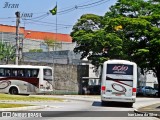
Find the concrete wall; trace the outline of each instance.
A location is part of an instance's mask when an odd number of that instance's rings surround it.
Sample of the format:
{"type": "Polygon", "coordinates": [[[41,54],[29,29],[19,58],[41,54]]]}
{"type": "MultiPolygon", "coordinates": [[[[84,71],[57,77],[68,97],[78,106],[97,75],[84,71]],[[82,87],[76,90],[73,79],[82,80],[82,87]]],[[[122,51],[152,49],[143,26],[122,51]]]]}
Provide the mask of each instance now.
{"type": "MultiPolygon", "coordinates": [[[[0,41],[5,42],[3,43],[8,43],[14,46],[15,44],[16,46],[16,41],[15,37],[16,39],[16,34],[14,33],[10,33],[0,32],[0,41]]],[[[20,34],[19,36],[22,41],[23,38],[23,34],[20,34]]]]}
{"type": "Polygon", "coordinates": [[[21,64],[23,64],[28,65],[26,64],[33,65],[42,65],[49,66],[53,68],[53,85],[54,89],[53,94],[81,94],[82,90],[82,83],[81,78],[84,77],[88,77],[89,74],[88,65],[74,65],[58,64],[46,63],[38,62],[40,63],[34,62],[21,62],[21,64]]]}
{"type": "Polygon", "coordinates": [[[35,52],[31,53],[29,52],[23,53],[23,59],[24,61],[33,62],[41,62],[52,63],[67,64],[79,64],[83,61],[80,60],[81,55],[80,54],[76,54],[72,51],[66,50],[64,51],[57,51],[43,52],[37,53],[35,52]]]}
{"type": "MultiPolygon", "coordinates": [[[[43,41],[41,40],[36,40],[28,39],[24,39],[23,42],[23,52],[29,52],[29,50],[36,49],[41,49],[41,45],[43,41]]],[[[47,51],[47,47],[45,48],[44,46],[43,51],[47,51]]]]}
{"type": "MultiPolygon", "coordinates": [[[[42,52],[47,52],[48,51],[48,47],[45,43],[44,40],[40,40],[28,39],[24,39],[23,44],[23,52],[29,52],[29,50],[34,49],[41,49],[44,51],[42,52]]],[[[49,47],[49,51],[59,51],[63,50],[61,51],[65,50],[69,50],[73,51],[73,50],[76,45],[76,43],[75,42],[71,43],[57,42],[54,47],[49,47]]]]}

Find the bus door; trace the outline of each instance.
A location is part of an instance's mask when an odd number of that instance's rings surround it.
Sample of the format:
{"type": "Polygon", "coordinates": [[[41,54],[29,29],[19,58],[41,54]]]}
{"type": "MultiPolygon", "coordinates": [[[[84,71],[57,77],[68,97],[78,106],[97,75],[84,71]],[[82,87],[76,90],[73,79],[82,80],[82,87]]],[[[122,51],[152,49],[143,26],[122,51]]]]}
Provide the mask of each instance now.
{"type": "Polygon", "coordinates": [[[106,88],[106,93],[104,93],[108,96],[119,97],[119,96],[124,97],[132,97],[133,80],[133,65],[116,64],[107,64],[107,71],[105,84],[106,88]]]}

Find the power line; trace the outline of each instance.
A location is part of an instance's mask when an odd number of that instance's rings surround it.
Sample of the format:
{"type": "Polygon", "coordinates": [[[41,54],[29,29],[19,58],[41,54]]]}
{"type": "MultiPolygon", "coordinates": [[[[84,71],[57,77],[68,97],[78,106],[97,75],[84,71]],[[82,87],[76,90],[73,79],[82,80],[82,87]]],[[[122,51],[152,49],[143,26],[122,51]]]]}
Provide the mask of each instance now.
{"type": "MultiPolygon", "coordinates": [[[[63,29],[67,29],[71,27],[60,27],[62,28],[58,28],[58,30],[63,29]]],[[[47,31],[52,31],[57,29],[50,29],[48,30],[44,30],[47,31]]]]}
{"type": "Polygon", "coordinates": [[[7,17],[5,18],[0,18],[1,19],[12,19],[17,17],[7,17]]]}
{"type": "MultiPolygon", "coordinates": [[[[111,0],[100,0],[96,2],[89,3],[91,1],[84,2],[87,3],[88,3],[90,4],[86,4],[82,3],[74,6],[70,8],[68,6],[68,9],[65,9],[65,8],[58,12],[56,13],[59,15],[65,14],[73,11],[77,9],[84,9],[94,7],[100,5],[109,1],[111,0]]],[[[34,14],[38,14],[45,13],[41,15],[30,19],[23,18],[21,17],[23,20],[33,20],[37,19],[35,20],[39,19],[39,20],[44,18],[48,16],[49,14],[49,12],[42,12],[38,13],[34,13],[34,14]]],[[[12,19],[17,17],[7,17],[5,18],[0,18],[1,19],[12,19]]]]}
{"type": "MultiPolygon", "coordinates": [[[[96,2],[89,3],[90,1],[85,2],[85,3],[78,4],[72,7],[69,7],[62,9],[56,13],[59,15],[65,14],[73,11],[77,9],[85,9],[93,7],[98,6],[107,2],[111,0],[100,0],[96,2]],[[86,4],[87,3],[89,4],[86,4]]],[[[35,18],[31,18],[33,19],[37,19],[37,17],[35,18]]],[[[36,14],[41,14],[39,13],[33,13],[36,14]]],[[[42,12],[40,13],[44,13],[46,12],[42,12]]],[[[48,11],[47,14],[49,14],[48,11]]]]}
{"type": "MultiPolygon", "coordinates": [[[[26,24],[32,24],[44,26],[55,27],[57,26],[53,25],[45,24],[41,23],[31,22],[27,22],[24,24],[28,23],[26,24]]],[[[64,26],[63,28],[65,28],[64,26]]],[[[71,27],[71,26],[70,25],[70,27],[71,27]]]]}
{"type": "MultiPolygon", "coordinates": [[[[105,3],[109,1],[110,0],[98,0],[100,1],[89,3],[89,4],[75,5],[74,7],[70,8],[57,12],[58,15],[60,15],[68,13],[73,11],[77,9],[84,9],[94,7],[105,3]]],[[[42,21],[39,21],[39,20],[44,18],[50,14],[48,12],[46,16],[46,14],[30,19],[24,19],[26,20],[30,20],[34,22],[28,22],[31,23],[37,24],[41,25],[50,26],[51,23],[52,25],[55,24],[53,25],[66,26],[72,26],[74,25],[69,25],[59,24],[42,21]],[[40,23],[44,23],[45,24],[38,24],[40,23]],[[35,23],[35,22],[39,22],[39,23],[35,23]],[[45,25],[46,24],[48,25],[45,25]]],[[[87,3],[90,1],[85,2],[87,3]]]]}
{"type": "Polygon", "coordinates": [[[88,6],[82,7],[77,8],[79,9],[84,9],[93,7],[98,6],[105,3],[109,1],[109,0],[105,1],[104,1],[98,4],[97,4],[90,6],[86,7],[88,6]]]}
{"type": "Polygon", "coordinates": [[[107,2],[111,0],[98,0],[100,1],[89,3],[90,4],[79,5],[75,5],[74,7],[61,11],[57,12],[58,15],[66,14],[67,13],[73,11],[77,9],[84,9],[93,7],[98,6],[107,2]]]}
{"type": "MultiPolygon", "coordinates": [[[[43,12],[39,13],[35,13],[33,14],[38,14],[45,13],[41,15],[30,19],[28,19],[21,17],[21,18],[24,22],[24,24],[28,23],[27,24],[31,23],[29,24],[34,24],[48,26],[55,27],[56,25],[61,26],[65,26],[58,29],[60,29],[72,27],[73,25],[58,24],[50,22],[43,21],[39,21],[41,20],[48,16],[49,16],[49,12],[43,12]],[[28,22],[29,20],[33,22],[28,22]]],[[[61,11],[57,12],[58,15],[62,15],[73,11],[77,9],[84,9],[93,7],[98,6],[105,3],[109,1],[110,0],[99,0],[95,2],[86,1],[85,3],[78,4],[73,7],[69,8],[69,7],[66,9],[62,9],[61,11]],[[86,4],[87,3],[89,4],[86,4]]],[[[7,17],[5,18],[0,18],[0,20],[3,19],[12,19],[17,17],[7,17]]],[[[8,22],[10,21],[5,21],[8,22]]],[[[14,22],[13,20],[12,22],[14,22]]]]}
{"type": "MultiPolygon", "coordinates": [[[[32,20],[30,21],[36,22],[43,23],[47,24],[52,25],[54,24],[55,26],[56,24],[56,23],[43,21],[36,20],[32,20]]],[[[74,26],[72,25],[61,24],[57,24],[57,25],[61,26],[74,26]]]]}
{"type": "MultiPolygon", "coordinates": [[[[64,11],[74,8],[76,6],[70,6],[68,7],[62,8],[59,10],[64,11]]],[[[93,0],[88,0],[88,1],[77,4],[80,5],[91,2],[93,0]]],[[[47,13],[45,12],[37,12],[35,13],[32,14],[38,14],[47,13]]]]}
{"type": "Polygon", "coordinates": [[[0,22],[16,22],[14,21],[1,21],[0,19],[0,22]]]}
{"type": "Polygon", "coordinates": [[[110,0],[99,0],[99,1],[88,4],[80,6],[77,7],[80,7],[91,6],[101,2],[104,1],[108,2],[110,0]]]}

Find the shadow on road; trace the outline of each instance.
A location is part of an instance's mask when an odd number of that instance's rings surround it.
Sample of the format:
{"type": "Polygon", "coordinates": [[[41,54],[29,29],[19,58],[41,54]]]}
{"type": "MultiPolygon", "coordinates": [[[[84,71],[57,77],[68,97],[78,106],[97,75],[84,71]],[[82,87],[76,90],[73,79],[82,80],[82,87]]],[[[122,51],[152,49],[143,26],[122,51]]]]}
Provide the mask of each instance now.
{"type": "Polygon", "coordinates": [[[92,106],[98,107],[102,106],[100,107],[121,107],[128,108],[127,104],[125,103],[113,102],[109,102],[104,105],[102,105],[100,101],[94,101],[92,104],[92,106]]]}
{"type": "Polygon", "coordinates": [[[94,101],[92,104],[92,106],[103,106],[100,104],[102,103],[98,101],[94,101]]]}

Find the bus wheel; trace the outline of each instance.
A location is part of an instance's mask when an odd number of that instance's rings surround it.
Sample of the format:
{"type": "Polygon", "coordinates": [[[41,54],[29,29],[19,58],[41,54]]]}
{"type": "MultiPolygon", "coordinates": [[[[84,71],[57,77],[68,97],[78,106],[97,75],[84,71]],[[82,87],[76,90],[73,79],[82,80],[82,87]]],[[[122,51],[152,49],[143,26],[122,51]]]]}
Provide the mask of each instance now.
{"type": "Polygon", "coordinates": [[[11,87],[9,91],[10,94],[17,95],[18,93],[18,89],[15,87],[11,87]]]}

